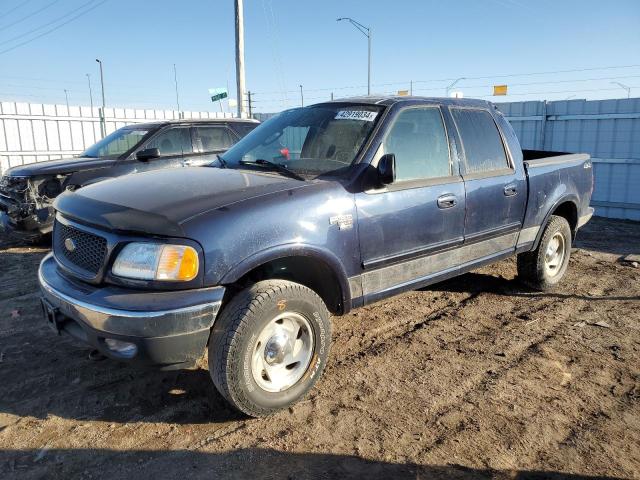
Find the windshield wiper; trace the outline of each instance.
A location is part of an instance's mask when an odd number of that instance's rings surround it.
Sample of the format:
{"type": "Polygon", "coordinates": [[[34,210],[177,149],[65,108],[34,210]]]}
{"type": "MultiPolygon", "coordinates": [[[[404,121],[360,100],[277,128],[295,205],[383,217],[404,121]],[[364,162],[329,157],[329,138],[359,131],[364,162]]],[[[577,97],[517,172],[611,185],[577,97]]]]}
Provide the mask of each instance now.
{"type": "Polygon", "coordinates": [[[217,154],[216,155],[217,159],[222,167],[223,168],[227,168],[227,162],[223,159],[221,155],[217,154]]]}
{"type": "Polygon", "coordinates": [[[243,160],[239,161],[239,164],[244,165],[255,165],[260,166],[269,167],[281,173],[293,178],[300,180],[305,181],[305,178],[281,164],[267,160],[263,159],[256,159],[255,161],[251,161],[243,160]]]}

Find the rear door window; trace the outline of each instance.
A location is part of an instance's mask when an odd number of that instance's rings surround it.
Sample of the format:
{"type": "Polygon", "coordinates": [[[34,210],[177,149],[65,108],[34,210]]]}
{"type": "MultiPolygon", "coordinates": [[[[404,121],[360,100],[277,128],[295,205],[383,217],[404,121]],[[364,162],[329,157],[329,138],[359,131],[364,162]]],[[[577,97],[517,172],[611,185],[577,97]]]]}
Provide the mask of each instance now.
{"type": "Polygon", "coordinates": [[[455,122],[462,141],[465,158],[465,171],[469,174],[491,172],[510,168],[500,134],[491,114],[487,110],[456,108],[451,108],[451,112],[455,122]]]}
{"type": "Polygon", "coordinates": [[[235,138],[228,128],[221,126],[199,126],[194,128],[194,137],[197,147],[200,152],[208,152],[225,151],[234,144],[235,138]]]}

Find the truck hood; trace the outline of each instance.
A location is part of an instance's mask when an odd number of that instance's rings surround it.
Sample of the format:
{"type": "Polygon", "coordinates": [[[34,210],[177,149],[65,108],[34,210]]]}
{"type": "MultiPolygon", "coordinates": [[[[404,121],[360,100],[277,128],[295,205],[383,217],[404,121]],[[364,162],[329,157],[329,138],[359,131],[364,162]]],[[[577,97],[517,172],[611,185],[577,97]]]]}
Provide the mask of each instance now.
{"type": "Polygon", "coordinates": [[[5,175],[20,177],[32,177],[42,175],[47,175],[66,174],[81,170],[107,167],[113,164],[117,160],[113,159],[98,158],[78,157],[71,158],[41,162],[13,167],[7,170],[5,175]]]}
{"type": "Polygon", "coordinates": [[[191,167],[140,173],[105,181],[85,187],[74,192],[65,192],[56,199],[54,206],[61,214],[87,224],[116,231],[125,231],[168,236],[184,236],[182,225],[198,215],[245,200],[308,185],[306,182],[272,174],[208,167],[191,167]]]}

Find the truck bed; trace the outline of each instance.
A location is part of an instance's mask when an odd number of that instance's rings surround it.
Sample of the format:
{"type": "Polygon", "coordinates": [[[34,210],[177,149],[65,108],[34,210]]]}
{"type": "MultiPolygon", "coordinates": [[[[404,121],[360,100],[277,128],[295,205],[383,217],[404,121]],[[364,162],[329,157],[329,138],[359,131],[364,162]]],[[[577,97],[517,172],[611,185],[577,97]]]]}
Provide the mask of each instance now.
{"type": "Polygon", "coordinates": [[[576,222],[579,222],[581,216],[589,212],[590,193],[593,187],[592,180],[590,154],[532,150],[523,150],[523,158],[527,176],[529,196],[527,210],[523,228],[535,227],[546,223],[546,215],[555,209],[554,202],[556,198],[570,196],[577,206],[576,217],[576,222]]]}

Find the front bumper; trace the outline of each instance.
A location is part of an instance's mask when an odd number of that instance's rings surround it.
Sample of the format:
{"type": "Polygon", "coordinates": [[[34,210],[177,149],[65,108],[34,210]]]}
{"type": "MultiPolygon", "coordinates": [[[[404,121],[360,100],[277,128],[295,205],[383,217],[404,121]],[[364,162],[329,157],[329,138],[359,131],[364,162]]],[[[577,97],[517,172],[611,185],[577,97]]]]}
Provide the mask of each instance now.
{"type": "Polygon", "coordinates": [[[45,307],[45,315],[56,331],[66,333],[95,348],[108,357],[122,361],[159,366],[164,369],[180,368],[192,365],[203,353],[210,331],[220,307],[224,293],[224,287],[217,287],[189,290],[156,292],[135,290],[112,286],[93,286],[70,278],[61,273],[53,256],[49,254],[42,261],[39,270],[39,280],[45,307]],[[135,344],[135,355],[128,356],[112,350],[107,343],[107,338],[135,344]]]}
{"type": "Polygon", "coordinates": [[[46,207],[41,209],[30,215],[25,216],[21,216],[19,204],[0,194],[0,231],[4,231],[8,236],[21,240],[33,240],[38,238],[52,231],[54,215],[53,207],[46,207]]]}

